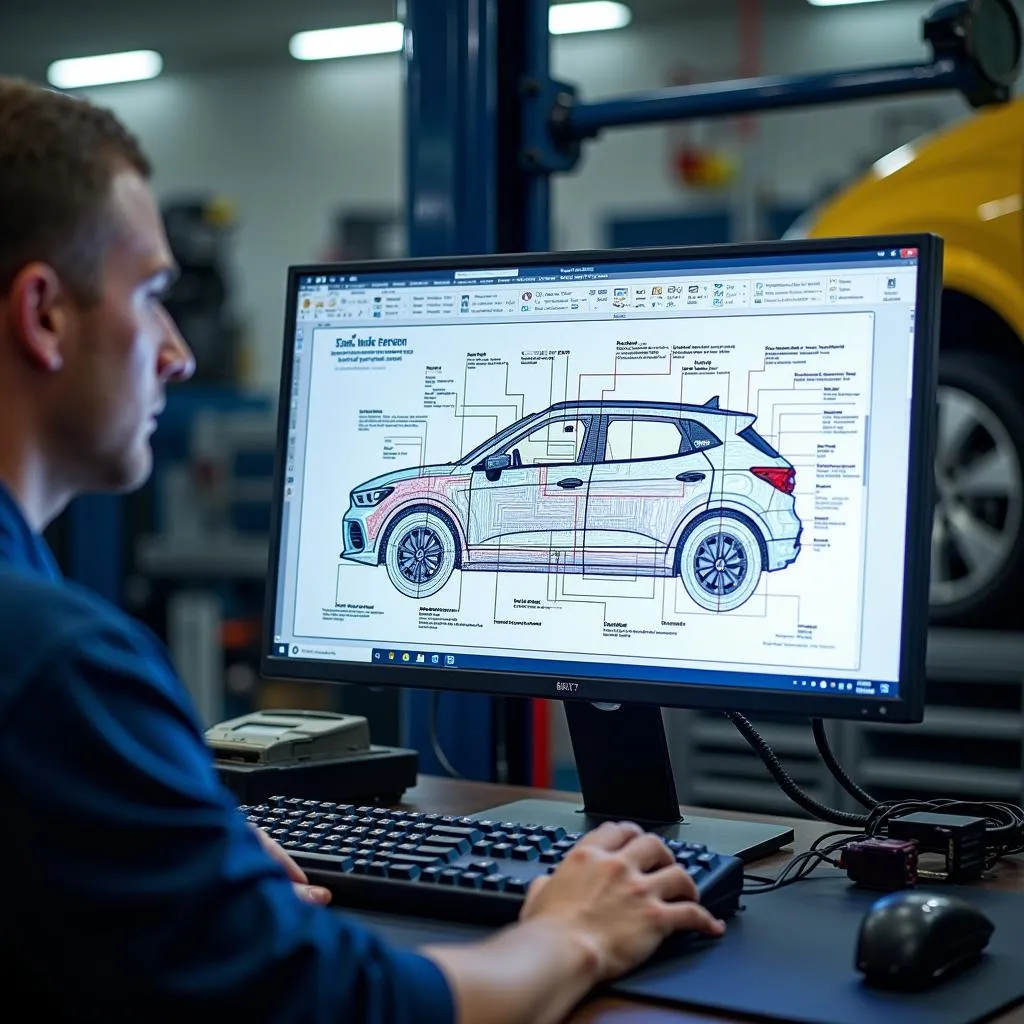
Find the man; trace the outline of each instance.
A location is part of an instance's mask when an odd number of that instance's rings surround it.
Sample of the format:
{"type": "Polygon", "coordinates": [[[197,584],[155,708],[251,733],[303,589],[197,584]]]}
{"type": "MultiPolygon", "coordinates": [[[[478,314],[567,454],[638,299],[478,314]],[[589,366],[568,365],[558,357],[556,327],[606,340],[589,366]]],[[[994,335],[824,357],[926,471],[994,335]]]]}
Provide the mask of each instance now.
{"type": "Polygon", "coordinates": [[[74,496],[91,491],[125,492],[142,485],[151,470],[150,440],[169,385],[192,375],[193,357],[160,302],[176,271],[147,181],[150,169],[136,142],[111,114],[78,100],[11,79],[0,79],[0,786],[5,799],[0,869],[6,881],[0,927],[7,1004],[29,994],[37,1014],[104,1021],[241,1019],[245,1013],[260,1021],[557,1021],[595,984],[632,968],[676,928],[720,935],[723,926],[695,903],[696,889],[659,840],[630,825],[605,824],[584,839],[555,874],[532,886],[519,923],[474,946],[439,946],[412,953],[391,949],[343,914],[316,904],[326,900],[271,838],[250,828],[219,785],[192,707],[161,646],[139,625],[76,585],[64,582],[40,534],[74,496]]]}

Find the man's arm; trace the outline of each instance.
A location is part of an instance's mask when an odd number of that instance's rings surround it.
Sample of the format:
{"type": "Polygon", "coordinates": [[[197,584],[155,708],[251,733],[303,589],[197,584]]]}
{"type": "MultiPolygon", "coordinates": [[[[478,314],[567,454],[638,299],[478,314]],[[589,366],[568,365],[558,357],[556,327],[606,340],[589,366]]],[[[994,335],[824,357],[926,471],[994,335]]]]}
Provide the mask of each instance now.
{"type": "Polygon", "coordinates": [[[441,966],[453,988],[462,1024],[555,1024],[596,984],[618,976],[645,960],[671,931],[690,930],[718,937],[725,927],[695,902],[698,893],[692,880],[675,862],[660,837],[643,833],[636,825],[606,823],[579,841],[554,874],[537,880],[530,889],[519,924],[482,943],[471,946],[433,946],[423,951],[441,966]]]}
{"type": "Polygon", "coordinates": [[[179,682],[143,634],[110,626],[55,647],[38,673],[26,682],[0,722],[0,783],[10,821],[18,823],[0,846],[0,869],[10,881],[0,922],[0,948],[7,952],[8,976],[45,1000],[60,1001],[77,1015],[104,1020],[242,1018],[279,1022],[448,1024],[455,1017],[451,991],[438,966],[421,956],[392,949],[354,922],[297,898],[285,869],[272,858],[219,784],[201,731],[179,682]]]}

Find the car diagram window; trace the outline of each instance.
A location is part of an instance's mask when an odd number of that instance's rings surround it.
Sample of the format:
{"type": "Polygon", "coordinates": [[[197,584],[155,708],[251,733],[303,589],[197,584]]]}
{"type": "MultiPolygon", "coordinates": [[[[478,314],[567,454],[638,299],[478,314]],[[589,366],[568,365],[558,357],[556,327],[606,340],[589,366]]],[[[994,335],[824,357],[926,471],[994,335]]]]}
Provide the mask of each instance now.
{"type": "Polygon", "coordinates": [[[695,420],[683,420],[682,425],[683,429],[695,451],[705,451],[719,446],[723,443],[718,436],[702,423],[695,420]]]}
{"type": "Polygon", "coordinates": [[[573,464],[579,462],[585,439],[586,421],[574,419],[558,419],[546,422],[530,433],[515,440],[507,449],[508,453],[518,452],[518,457],[514,457],[513,466],[522,466],[573,464]]]}
{"type": "Polygon", "coordinates": [[[613,462],[661,459],[691,452],[690,443],[681,432],[678,422],[674,419],[646,417],[642,418],[626,417],[611,418],[607,428],[604,461],[613,462]]]}

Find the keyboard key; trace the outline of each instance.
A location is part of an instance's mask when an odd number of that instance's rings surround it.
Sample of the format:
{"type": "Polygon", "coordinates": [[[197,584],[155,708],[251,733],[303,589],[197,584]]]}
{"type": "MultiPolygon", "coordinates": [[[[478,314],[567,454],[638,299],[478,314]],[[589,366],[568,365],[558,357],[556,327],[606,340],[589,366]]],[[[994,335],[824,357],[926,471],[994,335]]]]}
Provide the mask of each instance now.
{"type": "Polygon", "coordinates": [[[487,856],[491,851],[492,847],[494,844],[488,841],[481,841],[473,844],[471,851],[474,855],[481,856],[487,856]]]}
{"type": "Polygon", "coordinates": [[[482,888],[483,874],[479,872],[470,871],[466,871],[461,873],[458,879],[458,887],[478,889],[482,888]]]}
{"type": "Polygon", "coordinates": [[[565,838],[566,830],[559,826],[557,827],[542,827],[539,831],[553,842],[555,843],[565,838]]]}
{"type": "Polygon", "coordinates": [[[461,873],[457,868],[450,868],[442,871],[437,879],[441,885],[446,885],[451,886],[455,885],[461,873]]]}
{"type": "Polygon", "coordinates": [[[512,858],[518,860],[536,860],[539,856],[539,852],[536,847],[524,844],[514,847],[512,851],[512,858]]]}
{"type": "Polygon", "coordinates": [[[505,842],[501,842],[493,845],[490,852],[492,856],[500,858],[510,858],[512,855],[513,848],[512,844],[505,842]]]}
{"type": "Polygon", "coordinates": [[[466,840],[471,844],[483,839],[484,835],[480,830],[454,826],[438,826],[433,831],[432,836],[448,836],[455,837],[466,840]]]}
{"type": "Polygon", "coordinates": [[[550,839],[542,834],[538,833],[534,833],[525,837],[524,844],[531,845],[543,852],[544,851],[551,849],[552,844],[550,839]]]}
{"type": "Polygon", "coordinates": [[[370,876],[379,877],[388,877],[388,862],[380,860],[375,860],[370,862],[367,872],[370,876]]]}
{"type": "Polygon", "coordinates": [[[457,849],[449,846],[440,846],[422,845],[417,848],[417,853],[421,856],[432,856],[445,861],[451,863],[458,859],[461,854],[457,849]]]}
{"type": "Polygon", "coordinates": [[[308,834],[307,830],[303,829],[296,829],[288,831],[288,836],[290,839],[303,840],[307,838],[308,834]]]}
{"type": "Polygon", "coordinates": [[[526,894],[529,885],[528,881],[520,878],[508,878],[506,884],[506,891],[515,894],[526,894]]]}
{"type": "Polygon", "coordinates": [[[443,866],[444,861],[439,861],[436,857],[399,853],[389,853],[387,858],[390,863],[398,865],[412,865],[422,868],[438,866],[443,866]]]}
{"type": "Polygon", "coordinates": [[[489,875],[497,872],[498,866],[496,862],[492,861],[480,861],[472,863],[469,867],[469,871],[480,872],[485,875],[489,875]]]}
{"type": "Polygon", "coordinates": [[[497,829],[497,823],[489,820],[462,819],[462,822],[468,826],[476,828],[486,833],[491,833],[497,829]]]}
{"type": "Polygon", "coordinates": [[[562,856],[562,851],[556,850],[548,850],[541,853],[540,858],[541,863],[548,864],[555,864],[560,863],[562,856]]]}
{"type": "Polygon", "coordinates": [[[365,858],[359,858],[354,861],[352,869],[354,873],[363,875],[368,874],[368,872],[370,861],[365,858]]]}
{"type": "Polygon", "coordinates": [[[427,867],[422,869],[419,879],[421,882],[436,883],[441,875],[443,869],[435,866],[433,867],[427,867]]]}
{"type": "Polygon", "coordinates": [[[706,868],[712,868],[714,865],[717,858],[713,853],[704,853],[697,856],[697,864],[706,868]]]}
{"type": "Polygon", "coordinates": [[[421,868],[414,864],[389,864],[388,877],[392,879],[411,881],[417,879],[421,872],[421,868]]]}
{"type": "Polygon", "coordinates": [[[470,851],[470,844],[467,840],[452,836],[438,835],[435,833],[428,836],[424,837],[424,842],[434,847],[445,847],[457,850],[460,856],[470,851]]]}
{"type": "Polygon", "coordinates": [[[504,891],[507,880],[505,876],[498,873],[494,873],[485,877],[482,882],[482,889],[489,891],[504,891]]]}

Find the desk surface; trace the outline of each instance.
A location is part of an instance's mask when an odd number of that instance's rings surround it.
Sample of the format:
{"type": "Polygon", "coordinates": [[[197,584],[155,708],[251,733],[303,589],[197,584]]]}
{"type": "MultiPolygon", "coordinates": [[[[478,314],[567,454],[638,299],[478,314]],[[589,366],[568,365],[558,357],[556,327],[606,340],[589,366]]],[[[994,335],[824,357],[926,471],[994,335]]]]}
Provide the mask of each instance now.
{"type": "MultiPolygon", "coordinates": [[[[571,797],[561,793],[421,776],[418,785],[406,793],[402,806],[406,809],[439,812],[458,816],[476,814],[488,808],[521,799],[544,797],[563,800],[571,797]]],[[[723,1021],[735,1021],[741,1018],[663,1008],[619,998],[601,998],[588,1001],[571,1017],[573,1024],[658,1024],[710,1024],[723,1021]]],[[[784,865],[793,853],[806,849],[816,837],[834,827],[800,819],[786,819],[703,809],[698,812],[701,816],[717,816],[727,818],[756,818],[769,822],[783,822],[795,831],[793,850],[777,853],[757,863],[755,871],[773,874],[784,865]]],[[[1000,890],[1024,892],[1024,860],[1011,860],[1000,865],[993,880],[987,883],[987,887],[1000,890]]],[[[994,1020],[993,1024],[1024,1024],[1024,1005],[994,1020]]]]}

